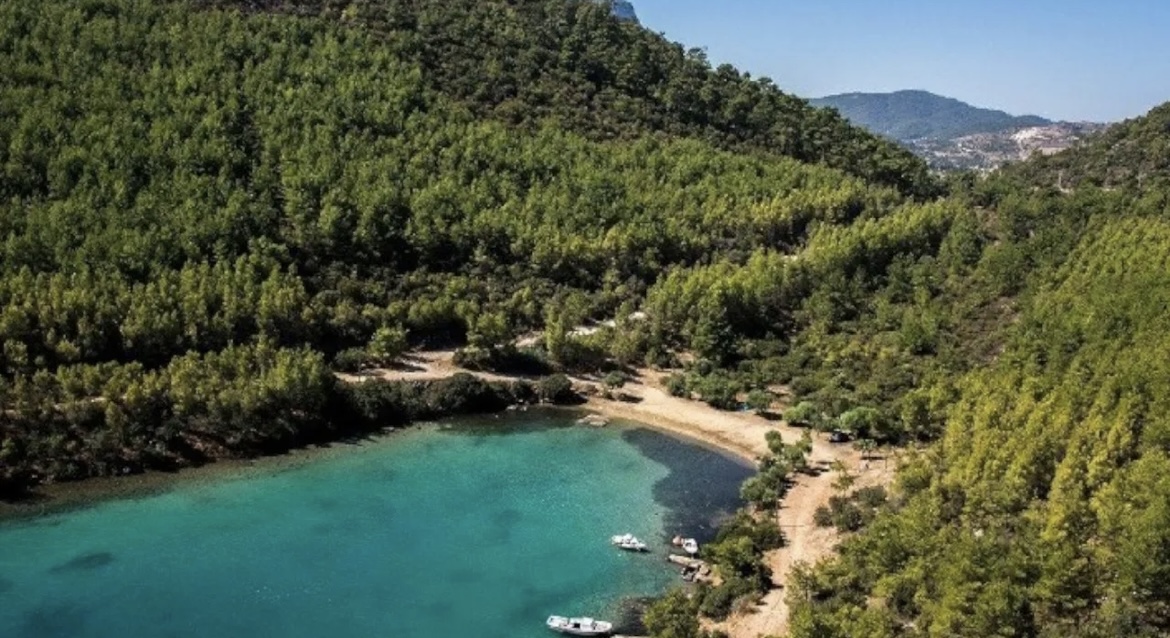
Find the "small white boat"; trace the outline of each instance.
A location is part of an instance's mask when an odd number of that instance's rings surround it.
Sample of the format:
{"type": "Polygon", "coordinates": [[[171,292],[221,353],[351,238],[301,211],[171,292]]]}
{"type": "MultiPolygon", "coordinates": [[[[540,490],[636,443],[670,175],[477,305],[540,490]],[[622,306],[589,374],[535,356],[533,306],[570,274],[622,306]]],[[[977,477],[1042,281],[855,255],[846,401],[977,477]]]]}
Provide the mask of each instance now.
{"type": "Polygon", "coordinates": [[[586,617],[580,618],[571,618],[553,615],[549,617],[546,622],[548,628],[559,633],[580,636],[605,636],[611,634],[613,627],[612,623],[586,617]]]}
{"type": "Polygon", "coordinates": [[[631,534],[626,534],[622,535],[616,535],[611,538],[611,543],[621,549],[626,551],[641,552],[647,551],[647,545],[631,534]]]}
{"type": "Polygon", "coordinates": [[[696,540],[692,538],[688,538],[683,540],[682,544],[682,548],[689,554],[694,555],[699,552],[699,546],[696,540]]]}

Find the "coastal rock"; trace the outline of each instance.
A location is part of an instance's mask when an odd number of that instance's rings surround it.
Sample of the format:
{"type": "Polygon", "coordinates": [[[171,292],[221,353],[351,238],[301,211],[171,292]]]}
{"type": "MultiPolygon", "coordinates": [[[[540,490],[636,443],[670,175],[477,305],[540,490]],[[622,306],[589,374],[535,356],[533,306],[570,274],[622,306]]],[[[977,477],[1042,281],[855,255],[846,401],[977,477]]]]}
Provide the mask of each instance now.
{"type": "Polygon", "coordinates": [[[581,418],[577,421],[579,424],[597,427],[604,427],[609,424],[609,420],[605,417],[599,414],[590,414],[581,418]]]}

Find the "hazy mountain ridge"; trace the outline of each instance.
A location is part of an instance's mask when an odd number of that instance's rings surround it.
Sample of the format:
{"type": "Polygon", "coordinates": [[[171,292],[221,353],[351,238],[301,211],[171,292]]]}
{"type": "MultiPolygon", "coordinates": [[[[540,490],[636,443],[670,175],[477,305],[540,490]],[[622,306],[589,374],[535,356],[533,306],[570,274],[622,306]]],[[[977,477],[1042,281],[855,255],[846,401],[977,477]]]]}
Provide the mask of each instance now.
{"type": "Polygon", "coordinates": [[[816,106],[833,107],[850,120],[874,132],[902,141],[925,139],[950,139],[982,133],[995,133],[1023,128],[1050,125],[1051,121],[1035,115],[1015,116],[1002,111],[975,107],[961,101],[918,90],[908,90],[889,93],[849,93],[810,100],[816,106]]]}
{"type": "Polygon", "coordinates": [[[1007,162],[1026,159],[1036,153],[1051,154],[1072,146],[1089,135],[1103,129],[1105,125],[1083,122],[1056,122],[1034,115],[1017,116],[998,110],[975,107],[959,100],[917,90],[888,93],[848,93],[810,100],[813,105],[833,108],[853,123],[900,142],[925,159],[934,169],[993,169],[1007,162]]]}

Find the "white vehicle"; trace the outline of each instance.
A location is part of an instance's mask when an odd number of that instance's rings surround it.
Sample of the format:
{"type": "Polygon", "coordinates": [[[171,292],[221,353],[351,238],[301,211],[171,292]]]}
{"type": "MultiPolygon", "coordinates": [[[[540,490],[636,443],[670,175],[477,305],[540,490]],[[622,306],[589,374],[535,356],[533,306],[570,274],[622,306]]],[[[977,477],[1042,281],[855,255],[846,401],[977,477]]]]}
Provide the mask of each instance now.
{"type": "Polygon", "coordinates": [[[683,549],[689,554],[694,555],[699,552],[699,545],[696,540],[692,538],[688,538],[683,540],[682,545],[683,549]]]}
{"type": "Polygon", "coordinates": [[[626,534],[622,535],[616,535],[611,538],[611,543],[621,549],[626,551],[641,552],[647,551],[647,545],[631,534],[626,534]]]}
{"type": "Polygon", "coordinates": [[[578,636],[606,636],[612,632],[612,623],[586,617],[580,618],[569,618],[555,615],[549,617],[546,623],[549,629],[559,633],[578,636]]]}

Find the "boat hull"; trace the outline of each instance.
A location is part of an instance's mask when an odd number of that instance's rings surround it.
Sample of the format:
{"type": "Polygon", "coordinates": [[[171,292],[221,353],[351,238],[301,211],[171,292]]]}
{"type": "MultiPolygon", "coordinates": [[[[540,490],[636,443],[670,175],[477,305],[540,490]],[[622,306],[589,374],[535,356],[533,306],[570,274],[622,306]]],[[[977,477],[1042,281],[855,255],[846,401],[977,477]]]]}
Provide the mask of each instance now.
{"type": "Polygon", "coordinates": [[[609,636],[613,631],[612,623],[594,620],[590,618],[569,618],[553,616],[546,621],[546,626],[551,630],[561,634],[577,636],[609,636]]]}

